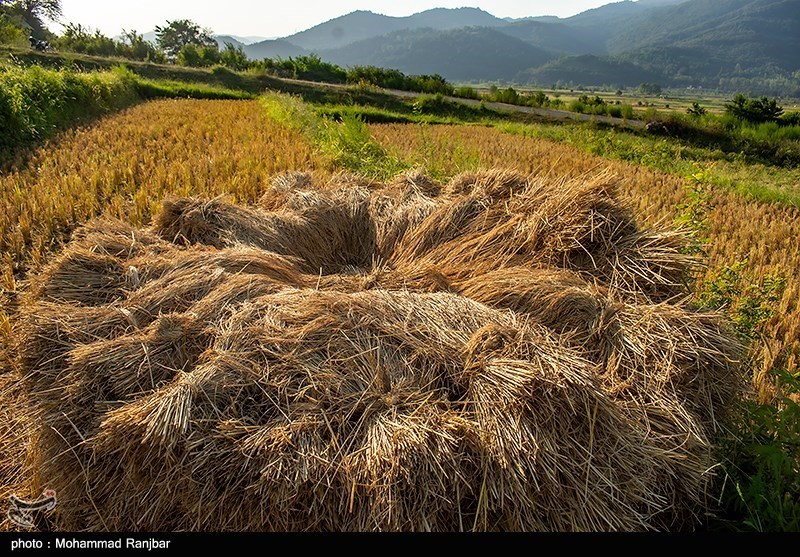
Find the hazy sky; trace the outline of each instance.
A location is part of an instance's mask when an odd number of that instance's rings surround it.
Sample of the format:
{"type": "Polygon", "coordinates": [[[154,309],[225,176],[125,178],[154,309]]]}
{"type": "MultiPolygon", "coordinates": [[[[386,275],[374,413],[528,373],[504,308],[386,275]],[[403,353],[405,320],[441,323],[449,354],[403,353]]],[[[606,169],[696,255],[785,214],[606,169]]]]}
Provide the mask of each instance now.
{"type": "Polygon", "coordinates": [[[493,0],[489,1],[463,0],[287,0],[272,1],[258,0],[135,0],[131,2],[100,0],[62,0],[64,22],[80,23],[109,35],[118,35],[123,28],[146,32],[167,20],[190,19],[204,27],[210,28],[216,33],[271,37],[285,36],[356,10],[367,10],[391,16],[404,16],[435,7],[479,7],[499,17],[520,17],[540,15],[554,15],[566,17],[616,0],[493,0]]]}

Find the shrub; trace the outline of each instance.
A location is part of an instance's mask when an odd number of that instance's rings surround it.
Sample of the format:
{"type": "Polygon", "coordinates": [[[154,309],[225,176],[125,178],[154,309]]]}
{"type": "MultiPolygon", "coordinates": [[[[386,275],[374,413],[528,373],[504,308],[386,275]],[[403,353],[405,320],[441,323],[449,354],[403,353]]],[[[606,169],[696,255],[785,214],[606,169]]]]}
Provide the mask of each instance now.
{"type": "Polygon", "coordinates": [[[190,43],[182,47],[177,56],[177,63],[182,66],[199,67],[209,67],[220,63],[221,57],[219,50],[214,46],[200,46],[190,43]]]}
{"type": "Polygon", "coordinates": [[[631,105],[627,104],[622,104],[621,107],[621,114],[623,118],[627,119],[631,119],[635,116],[633,107],[631,105]]]}
{"type": "Polygon", "coordinates": [[[699,117],[705,115],[708,111],[697,102],[693,102],[691,107],[688,108],[686,112],[692,116],[699,117]]]}
{"type": "Polygon", "coordinates": [[[536,107],[542,107],[550,105],[550,100],[546,94],[542,91],[538,91],[530,96],[529,101],[529,105],[536,107]]]}
{"type": "Polygon", "coordinates": [[[473,88],[468,86],[463,86],[458,88],[454,92],[454,96],[462,98],[479,100],[480,96],[477,91],[473,88]]]}
{"type": "Polygon", "coordinates": [[[221,64],[231,69],[238,71],[243,71],[249,68],[251,64],[241,46],[235,47],[230,43],[226,43],[220,54],[220,60],[221,64]]]}
{"type": "Polygon", "coordinates": [[[0,126],[3,130],[0,140],[0,149],[7,149],[22,142],[39,139],[47,136],[55,130],[83,117],[94,116],[132,104],[138,98],[133,75],[121,70],[98,73],[79,73],[66,69],[54,71],[34,66],[29,68],[10,67],[0,71],[0,126]]]}
{"type": "Polygon", "coordinates": [[[587,109],[585,104],[579,100],[574,100],[569,103],[567,107],[569,111],[580,113],[585,113],[587,109]]]}
{"type": "Polygon", "coordinates": [[[764,96],[758,99],[748,98],[741,93],[737,93],[730,102],[725,104],[726,113],[738,119],[752,123],[774,122],[779,120],[783,112],[783,108],[779,106],[776,99],[770,99],[764,96]]]}

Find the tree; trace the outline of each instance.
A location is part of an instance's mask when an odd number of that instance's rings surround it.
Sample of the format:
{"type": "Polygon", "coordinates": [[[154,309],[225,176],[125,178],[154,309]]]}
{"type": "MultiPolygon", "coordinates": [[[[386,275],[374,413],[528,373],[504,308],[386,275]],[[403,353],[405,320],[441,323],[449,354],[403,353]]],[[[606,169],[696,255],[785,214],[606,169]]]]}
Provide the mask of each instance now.
{"type": "Polygon", "coordinates": [[[117,49],[120,55],[131,59],[143,61],[160,62],[164,62],[164,54],[156,49],[154,45],[144,39],[143,35],[139,34],[135,30],[127,31],[123,29],[122,34],[122,43],[118,45],[117,49]]]}
{"type": "Polygon", "coordinates": [[[240,45],[238,48],[229,42],[226,42],[224,48],[221,52],[220,60],[223,65],[233,70],[240,71],[246,70],[249,67],[250,63],[242,47],[240,45]]]}
{"type": "Polygon", "coordinates": [[[687,108],[687,114],[698,117],[705,115],[708,111],[697,102],[693,102],[691,107],[687,108]]]}
{"type": "Polygon", "coordinates": [[[163,27],[159,26],[155,27],[157,42],[160,48],[169,56],[175,58],[184,47],[190,44],[200,47],[206,47],[217,48],[217,44],[211,35],[211,31],[202,29],[195,23],[189,20],[178,20],[174,21],[167,21],[167,25],[163,27]]]}
{"type": "Polygon", "coordinates": [[[726,113],[732,115],[738,119],[753,123],[775,122],[780,118],[783,113],[783,108],[779,106],[776,99],[770,99],[764,96],[758,99],[750,99],[741,93],[737,93],[730,102],[725,104],[726,113]]]}
{"type": "Polygon", "coordinates": [[[62,15],[61,0],[15,0],[11,5],[18,9],[29,24],[37,23],[41,24],[44,18],[53,21],[58,21],[62,15]]]}
{"type": "Polygon", "coordinates": [[[39,39],[51,39],[55,37],[46,29],[45,20],[58,21],[61,16],[61,0],[0,0],[0,16],[4,21],[3,26],[11,24],[24,31],[26,36],[30,34],[39,39]]]}
{"type": "Polygon", "coordinates": [[[662,90],[659,84],[653,83],[641,83],[638,89],[641,93],[647,95],[656,95],[661,94],[662,90]]]}

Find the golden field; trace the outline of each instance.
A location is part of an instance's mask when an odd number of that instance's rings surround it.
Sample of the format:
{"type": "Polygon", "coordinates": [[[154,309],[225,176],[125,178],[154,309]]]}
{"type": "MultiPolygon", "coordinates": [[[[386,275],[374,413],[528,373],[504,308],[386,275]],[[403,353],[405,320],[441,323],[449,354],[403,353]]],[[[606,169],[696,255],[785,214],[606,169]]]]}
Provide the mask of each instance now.
{"type": "MultiPolygon", "coordinates": [[[[396,149],[399,155],[419,163],[432,165],[448,173],[455,173],[470,165],[506,167],[526,173],[576,176],[608,168],[618,176],[620,193],[642,223],[671,223],[679,213],[678,205],[684,201],[686,180],[641,166],[592,156],[569,146],[535,138],[514,136],[490,128],[471,126],[439,126],[423,128],[411,125],[383,124],[371,126],[374,136],[386,147],[396,149]]],[[[744,259],[748,260],[748,269],[756,281],[771,273],[777,273],[787,278],[787,284],[775,315],[767,327],[769,352],[763,355],[765,369],[769,369],[774,359],[784,359],[789,371],[796,371],[800,352],[800,289],[795,279],[800,268],[800,209],[783,205],[747,200],[733,193],[717,189],[714,193],[713,204],[709,225],[709,270],[744,259]]]]}
{"type": "MultiPolygon", "coordinates": [[[[12,303],[18,280],[66,241],[74,227],[100,214],[121,218],[137,225],[148,223],[163,198],[168,195],[231,196],[234,201],[254,201],[264,192],[271,176],[289,170],[304,170],[327,176],[331,170],[301,135],[266,118],[257,101],[167,100],[144,104],[109,117],[92,126],[70,131],[16,162],[13,168],[0,176],[0,243],[3,252],[2,269],[3,308],[12,303]]],[[[422,126],[414,124],[383,124],[370,126],[376,140],[403,159],[443,177],[479,167],[504,167],[535,175],[576,176],[608,169],[617,174],[621,193],[643,223],[672,222],[684,197],[684,179],[639,166],[589,155],[569,146],[534,138],[506,134],[492,128],[473,126],[422,126]]],[[[771,354],[783,353],[790,370],[796,369],[800,343],[800,291],[793,278],[800,266],[800,212],[797,208],[746,200],[732,193],[717,190],[710,220],[710,268],[748,258],[750,270],[757,279],[768,273],[779,273],[789,279],[777,312],[769,326],[771,354]]],[[[2,314],[3,330],[9,331],[9,315],[2,314]]]]}

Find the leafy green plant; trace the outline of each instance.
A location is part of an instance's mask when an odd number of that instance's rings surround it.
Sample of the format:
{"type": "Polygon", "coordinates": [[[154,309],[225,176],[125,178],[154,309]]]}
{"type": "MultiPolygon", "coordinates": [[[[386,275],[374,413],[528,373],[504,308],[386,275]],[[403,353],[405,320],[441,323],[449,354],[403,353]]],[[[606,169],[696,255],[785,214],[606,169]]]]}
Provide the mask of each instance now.
{"type": "Polygon", "coordinates": [[[775,385],[775,397],[767,403],[750,400],[744,403],[721,449],[723,455],[721,481],[718,501],[723,511],[718,527],[738,530],[773,531],[800,531],[800,419],[800,406],[797,402],[800,391],[800,378],[784,369],[772,369],[769,373],[775,385]]]}
{"type": "Polygon", "coordinates": [[[709,242],[708,231],[709,227],[708,222],[709,215],[713,209],[711,185],[707,178],[710,167],[702,168],[696,164],[697,171],[691,174],[691,179],[685,187],[687,200],[678,206],[679,213],[675,223],[691,232],[691,240],[685,249],[685,253],[706,255],[706,246],[709,242]]]}
{"type": "Polygon", "coordinates": [[[764,96],[760,98],[748,98],[744,95],[738,92],[731,101],[725,104],[725,109],[727,113],[741,120],[753,123],[773,122],[777,121],[783,113],[783,108],[779,106],[776,99],[770,99],[764,96]]]}
{"type": "Polygon", "coordinates": [[[697,299],[700,307],[723,312],[728,315],[736,332],[745,340],[752,340],[758,336],[761,325],[771,317],[785,287],[785,279],[777,275],[766,275],[761,282],[755,282],[744,274],[749,262],[745,259],[712,272],[698,293],[697,299]]]}
{"type": "MultiPolygon", "coordinates": [[[[710,527],[740,530],[773,531],[790,531],[800,529],[800,406],[796,403],[800,394],[800,378],[781,368],[771,368],[759,382],[774,386],[774,396],[769,400],[760,400],[750,395],[740,400],[726,426],[718,445],[719,470],[717,488],[720,517],[710,523],[710,527]]],[[[764,348],[763,327],[774,314],[786,284],[785,277],[768,273],[759,282],[747,274],[748,260],[741,260],[711,271],[698,289],[695,298],[699,308],[723,313],[729,318],[732,328],[742,341],[749,345],[748,364],[755,369],[756,355],[764,348]]],[[[686,187],[687,201],[681,205],[676,222],[694,233],[688,252],[705,255],[708,242],[708,219],[713,207],[707,168],[698,167],[686,187]]]]}
{"type": "Polygon", "coordinates": [[[453,94],[454,96],[462,98],[478,100],[480,97],[479,93],[473,88],[468,86],[463,86],[456,89],[453,94]]]}
{"type": "MultiPolygon", "coordinates": [[[[771,385],[773,393],[767,400],[759,400],[752,396],[743,399],[727,424],[727,430],[719,444],[718,502],[720,509],[720,518],[711,524],[712,528],[764,531],[797,531],[800,527],[800,404],[800,376],[791,374],[784,368],[776,367],[768,370],[759,383],[771,385]]],[[[735,331],[745,341],[750,342],[751,365],[755,367],[756,355],[763,349],[762,326],[772,317],[785,285],[785,278],[775,275],[768,275],[758,282],[745,274],[747,261],[740,261],[732,265],[725,266],[711,274],[698,293],[699,306],[728,314],[735,331]]]]}
{"type": "MultiPolygon", "coordinates": [[[[739,530],[774,531],[796,531],[800,526],[800,407],[797,402],[800,392],[800,377],[791,374],[785,369],[778,367],[767,370],[759,382],[772,386],[773,395],[768,400],[759,400],[751,396],[744,399],[736,410],[719,445],[720,467],[718,495],[721,517],[711,526],[739,530]]],[[[772,317],[785,285],[785,278],[775,275],[767,275],[759,282],[746,275],[747,261],[741,261],[714,271],[699,290],[698,301],[700,307],[726,313],[730,319],[734,330],[745,341],[750,342],[751,365],[755,366],[756,354],[763,348],[762,327],[772,317]]]]}
{"type": "Polygon", "coordinates": [[[705,115],[708,111],[697,102],[693,102],[691,107],[687,108],[687,113],[691,116],[699,117],[705,115]]]}

